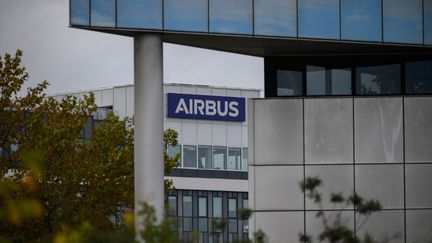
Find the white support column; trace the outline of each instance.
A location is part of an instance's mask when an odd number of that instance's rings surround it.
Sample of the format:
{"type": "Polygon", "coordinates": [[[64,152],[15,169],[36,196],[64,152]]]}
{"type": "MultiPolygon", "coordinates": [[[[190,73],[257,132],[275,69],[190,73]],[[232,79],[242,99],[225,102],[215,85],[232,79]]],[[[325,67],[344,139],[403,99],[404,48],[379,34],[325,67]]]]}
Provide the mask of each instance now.
{"type": "MultiPolygon", "coordinates": [[[[164,177],[163,148],[163,55],[162,36],[159,34],[140,34],[134,37],[134,81],[135,87],[134,100],[135,104],[134,109],[135,147],[134,151],[135,201],[135,210],[136,214],[141,208],[141,203],[144,201],[155,208],[159,220],[163,217],[164,199],[164,185],[163,181],[164,177]]],[[[138,231],[141,227],[142,218],[136,217],[135,226],[138,231]]]]}

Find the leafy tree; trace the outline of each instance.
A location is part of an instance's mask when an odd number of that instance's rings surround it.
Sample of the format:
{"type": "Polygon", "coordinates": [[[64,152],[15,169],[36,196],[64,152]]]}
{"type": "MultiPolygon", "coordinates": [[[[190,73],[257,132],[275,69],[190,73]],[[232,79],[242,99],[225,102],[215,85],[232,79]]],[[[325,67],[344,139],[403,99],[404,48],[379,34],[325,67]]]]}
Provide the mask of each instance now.
{"type": "MultiPolygon", "coordinates": [[[[48,83],[44,81],[33,88],[29,88],[23,93],[21,89],[30,76],[21,65],[22,52],[18,50],[15,55],[5,54],[4,58],[0,58],[0,237],[14,241],[49,241],[57,238],[61,243],[62,235],[72,233],[71,238],[78,237],[96,238],[109,235],[114,232],[128,232],[115,219],[121,209],[133,209],[133,136],[134,132],[131,118],[121,119],[112,114],[95,126],[90,139],[83,139],[81,133],[97,108],[92,94],[80,99],[68,96],[60,100],[48,96],[44,93],[48,83]]],[[[166,151],[169,145],[175,146],[177,142],[177,133],[173,130],[167,130],[164,137],[165,147],[164,155],[166,172],[177,166],[179,155],[172,157],[168,156],[166,151]]],[[[172,181],[165,183],[167,190],[172,188],[172,181]]]]}
{"type": "MultiPolygon", "coordinates": [[[[346,220],[343,216],[342,211],[324,212],[322,204],[322,195],[318,189],[322,184],[321,178],[315,177],[307,177],[299,183],[301,189],[308,199],[312,200],[319,208],[319,209],[315,216],[322,221],[323,227],[323,231],[319,233],[318,238],[319,242],[329,242],[334,243],[338,242],[349,243],[378,243],[367,232],[362,238],[355,234],[354,230],[347,226],[346,220]]],[[[330,198],[330,202],[336,206],[343,209],[350,207],[356,207],[356,213],[362,216],[362,220],[357,223],[357,231],[361,229],[369,218],[374,212],[380,211],[382,207],[379,201],[373,199],[367,200],[355,193],[347,197],[346,197],[341,193],[331,193],[330,198]]],[[[300,233],[299,238],[300,242],[310,243],[313,242],[312,236],[306,233],[300,233]]],[[[391,239],[388,238],[383,241],[386,242],[391,239]]],[[[391,238],[396,238],[399,236],[395,235],[391,238]]]]}

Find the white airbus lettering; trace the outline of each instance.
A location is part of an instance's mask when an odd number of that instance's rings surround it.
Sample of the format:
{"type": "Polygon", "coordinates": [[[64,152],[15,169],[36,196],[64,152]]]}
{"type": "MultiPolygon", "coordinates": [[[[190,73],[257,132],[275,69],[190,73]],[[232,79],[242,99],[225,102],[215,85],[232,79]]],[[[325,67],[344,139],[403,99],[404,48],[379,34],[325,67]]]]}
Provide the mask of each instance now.
{"type": "Polygon", "coordinates": [[[218,115],[216,116],[224,117],[228,116],[234,118],[239,116],[240,112],[239,102],[235,101],[228,101],[200,99],[189,99],[185,100],[184,98],[180,98],[175,111],[176,114],[182,113],[190,115],[198,115],[213,116],[218,115]]]}

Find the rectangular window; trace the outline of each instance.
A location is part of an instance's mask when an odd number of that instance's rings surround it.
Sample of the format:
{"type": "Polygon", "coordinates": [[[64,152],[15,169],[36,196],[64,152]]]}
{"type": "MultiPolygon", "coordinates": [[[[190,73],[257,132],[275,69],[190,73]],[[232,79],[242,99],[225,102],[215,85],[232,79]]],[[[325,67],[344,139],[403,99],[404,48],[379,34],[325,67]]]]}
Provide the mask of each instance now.
{"type": "Polygon", "coordinates": [[[228,201],[228,217],[231,218],[237,218],[237,199],[233,198],[229,198],[228,201]]]}
{"type": "Polygon", "coordinates": [[[255,0],[254,13],[255,34],[259,35],[282,36],[288,36],[295,37],[297,34],[297,0],[255,0]]]}
{"type": "Polygon", "coordinates": [[[176,216],[177,214],[177,197],[175,196],[168,196],[168,207],[169,205],[168,212],[168,216],[176,216]]]}
{"type": "Polygon", "coordinates": [[[228,158],[227,169],[230,170],[240,170],[241,168],[241,149],[239,148],[228,148],[228,158]]]}
{"type": "Polygon", "coordinates": [[[213,147],[213,169],[221,170],[225,170],[226,169],[226,165],[227,153],[226,147],[213,147]]]}
{"type": "Polygon", "coordinates": [[[199,207],[198,212],[198,216],[201,217],[207,217],[207,198],[205,197],[199,197],[198,200],[199,207]]]}
{"type": "Polygon", "coordinates": [[[401,78],[400,64],[394,64],[392,65],[371,66],[365,67],[358,67],[356,70],[356,81],[357,89],[356,91],[358,95],[370,95],[393,94],[401,94],[401,83],[400,76],[401,78]]]}
{"type": "Polygon", "coordinates": [[[117,0],[118,27],[134,28],[155,29],[162,29],[162,0],[117,0]]]}
{"type": "Polygon", "coordinates": [[[277,70],[277,96],[299,96],[303,95],[303,72],[299,71],[287,70],[277,70]]]}
{"type": "Polygon", "coordinates": [[[192,231],[192,196],[183,196],[183,231],[189,232],[192,231]]]}
{"type": "Polygon", "coordinates": [[[213,197],[213,217],[216,218],[222,218],[222,197],[213,197]]]}
{"type": "Polygon", "coordinates": [[[323,67],[317,66],[311,66],[307,65],[307,95],[351,95],[351,70],[347,68],[348,69],[331,69],[323,67]]]}
{"type": "Polygon", "coordinates": [[[298,29],[299,37],[317,38],[326,39],[339,39],[339,32],[340,27],[339,16],[339,0],[302,0],[298,2],[298,29]]]}
{"type": "Polygon", "coordinates": [[[421,61],[419,62],[410,62],[406,63],[405,68],[406,90],[406,94],[432,94],[432,61],[421,61]]]}
{"type": "MultiPolygon", "coordinates": [[[[249,224],[248,219],[244,219],[243,222],[243,233],[248,233],[249,231],[249,224]]],[[[248,199],[243,199],[243,210],[248,209],[249,209],[249,204],[248,199]]]]}
{"type": "Polygon", "coordinates": [[[115,0],[92,0],[91,3],[91,25],[93,26],[104,27],[115,27],[116,23],[115,22],[115,13],[116,11],[115,0]]]}
{"type": "Polygon", "coordinates": [[[184,145],[183,148],[183,167],[188,168],[197,168],[196,162],[197,155],[196,146],[184,145]]]}
{"type": "Polygon", "coordinates": [[[243,152],[242,165],[242,170],[244,171],[248,171],[248,148],[243,148],[243,152]]]}
{"type": "Polygon", "coordinates": [[[198,146],[198,168],[209,169],[213,168],[212,167],[212,150],[211,146],[198,146]]]}
{"type": "Polygon", "coordinates": [[[70,20],[72,25],[81,25],[88,26],[89,24],[89,9],[90,5],[89,4],[89,0],[71,0],[70,3],[70,15],[71,13],[70,20]]]}
{"type": "Polygon", "coordinates": [[[164,29],[172,30],[189,31],[207,32],[208,28],[208,0],[164,0],[164,29]]]}

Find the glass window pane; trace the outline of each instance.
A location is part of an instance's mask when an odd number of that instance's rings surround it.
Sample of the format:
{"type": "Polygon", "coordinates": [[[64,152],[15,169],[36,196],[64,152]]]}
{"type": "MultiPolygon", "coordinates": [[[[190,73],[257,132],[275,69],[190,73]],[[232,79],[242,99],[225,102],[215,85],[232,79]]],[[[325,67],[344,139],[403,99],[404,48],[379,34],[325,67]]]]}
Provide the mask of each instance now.
{"type": "Polygon", "coordinates": [[[210,0],[210,32],[228,33],[239,34],[252,34],[252,0],[210,0]]]}
{"type": "Polygon", "coordinates": [[[134,28],[157,29],[162,29],[162,0],[117,0],[118,27],[134,28]]]}
{"type": "Polygon", "coordinates": [[[240,170],[241,166],[241,149],[239,148],[229,148],[228,151],[228,158],[227,169],[230,170],[240,170]]]}
{"type": "MultiPolygon", "coordinates": [[[[207,232],[208,230],[208,219],[206,218],[198,218],[198,230],[201,232],[207,232]]],[[[204,241],[199,241],[202,242],[206,242],[204,241]]]]}
{"type": "Polygon", "coordinates": [[[89,25],[89,9],[90,5],[89,4],[89,0],[70,0],[71,7],[70,14],[71,14],[70,19],[72,25],[89,25]]]}
{"type": "Polygon", "coordinates": [[[233,198],[229,198],[228,201],[228,217],[231,218],[236,218],[237,216],[237,199],[233,198]]]}
{"type": "Polygon", "coordinates": [[[116,23],[115,22],[115,0],[92,0],[91,3],[91,26],[110,27],[115,27],[116,23]]]}
{"type": "Polygon", "coordinates": [[[203,197],[199,197],[198,200],[199,207],[198,212],[198,216],[201,217],[207,217],[207,198],[203,197]]]}
{"type": "Polygon", "coordinates": [[[164,0],[164,29],[172,30],[189,31],[195,31],[206,32],[208,27],[208,0],[164,0]]]}
{"type": "Polygon", "coordinates": [[[394,64],[392,65],[373,66],[365,67],[358,67],[356,70],[357,84],[357,91],[356,91],[358,95],[368,95],[391,94],[399,94],[401,91],[401,80],[400,64],[394,64]]]}
{"type": "Polygon", "coordinates": [[[229,219],[228,222],[228,232],[231,233],[236,233],[237,231],[237,219],[229,219]]]}
{"type": "Polygon", "coordinates": [[[212,151],[211,146],[199,146],[198,149],[198,168],[212,169],[212,151]]]}
{"type": "Polygon", "coordinates": [[[283,70],[277,70],[277,96],[299,96],[303,94],[303,73],[299,71],[283,70]]]}
{"type": "Polygon", "coordinates": [[[307,66],[307,95],[347,95],[351,94],[351,69],[326,69],[325,67],[313,66],[307,66]]]}
{"type": "Polygon", "coordinates": [[[195,168],[197,167],[196,162],[196,156],[197,158],[196,150],[196,146],[183,145],[183,167],[191,168],[195,168]]]}
{"type": "Polygon", "coordinates": [[[381,20],[382,11],[381,0],[341,0],[341,17],[342,39],[354,40],[367,41],[382,41],[382,18],[381,20]]]}
{"type": "Polygon", "coordinates": [[[248,148],[243,148],[243,152],[242,165],[242,170],[244,171],[248,171],[248,148]]]}
{"type": "Polygon", "coordinates": [[[186,217],[192,217],[192,196],[183,196],[183,216],[186,217]]]}
{"type": "Polygon", "coordinates": [[[408,43],[415,43],[420,44],[423,42],[423,38],[422,34],[423,30],[422,17],[422,0],[383,0],[383,18],[384,40],[385,42],[408,43]]]}
{"type": "Polygon", "coordinates": [[[295,37],[297,34],[297,6],[296,0],[255,0],[254,9],[254,14],[255,34],[260,35],[285,36],[290,36],[295,37]]]}
{"type": "Polygon", "coordinates": [[[193,223],[192,218],[190,217],[187,217],[183,218],[183,226],[182,224],[183,231],[188,232],[192,231],[193,223]]]}
{"type": "Polygon", "coordinates": [[[169,205],[168,211],[168,215],[171,216],[176,216],[177,214],[177,197],[175,196],[168,196],[168,207],[169,205]]]}
{"type": "Polygon", "coordinates": [[[226,164],[227,154],[226,147],[214,147],[213,150],[213,169],[223,170],[226,169],[226,164]]]}
{"type": "Polygon", "coordinates": [[[243,199],[243,209],[245,209],[249,208],[249,203],[248,199],[243,199]]]}
{"type": "Polygon", "coordinates": [[[222,197],[213,197],[213,217],[216,218],[222,218],[222,197]]]}
{"type": "Polygon", "coordinates": [[[406,63],[406,67],[405,71],[406,75],[406,94],[428,94],[432,93],[432,61],[422,61],[420,62],[410,62],[406,63]]]}
{"type": "Polygon", "coordinates": [[[432,45],[432,0],[424,0],[424,44],[428,45],[432,45]]]}
{"type": "Polygon", "coordinates": [[[321,38],[328,39],[339,39],[339,0],[302,0],[298,2],[298,15],[299,13],[298,21],[299,21],[298,25],[299,37],[321,38]]]}

